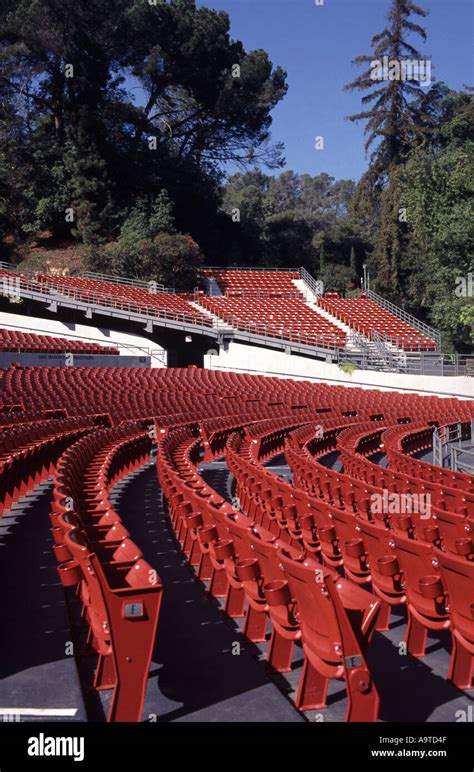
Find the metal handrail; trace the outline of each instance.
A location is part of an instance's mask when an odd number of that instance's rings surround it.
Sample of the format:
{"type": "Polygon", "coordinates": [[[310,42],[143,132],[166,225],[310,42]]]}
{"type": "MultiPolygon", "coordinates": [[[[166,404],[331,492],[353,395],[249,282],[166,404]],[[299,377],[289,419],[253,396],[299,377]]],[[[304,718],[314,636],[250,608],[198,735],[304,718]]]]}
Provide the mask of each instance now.
{"type": "Polygon", "coordinates": [[[377,294],[373,290],[367,289],[366,293],[369,298],[401,320],[404,321],[414,328],[426,335],[437,343],[439,348],[441,344],[441,337],[437,330],[423,322],[419,320],[415,317],[397,306],[390,301],[377,294]]]}
{"type": "Polygon", "coordinates": [[[227,271],[229,272],[234,271],[280,273],[290,272],[297,273],[302,270],[298,268],[278,268],[260,267],[238,266],[202,266],[200,269],[203,273],[215,271],[227,271]]]}
{"type": "MultiPolygon", "coordinates": [[[[283,297],[301,299],[303,298],[302,294],[295,286],[294,290],[254,290],[250,289],[234,290],[227,290],[226,293],[220,296],[214,295],[209,297],[228,299],[237,298],[258,298],[267,299],[283,297]]],[[[195,297],[200,297],[198,293],[195,293],[195,297]]]]}
{"type": "MultiPolygon", "coordinates": [[[[69,298],[86,304],[90,303],[100,306],[101,304],[114,309],[131,312],[135,311],[149,318],[164,318],[207,328],[213,327],[213,320],[205,318],[199,319],[195,316],[169,310],[162,310],[155,307],[128,300],[123,298],[92,291],[86,291],[76,287],[57,286],[46,281],[39,282],[34,280],[21,277],[16,277],[7,280],[7,285],[0,294],[9,296],[21,293],[21,289],[42,295],[51,302],[57,297],[69,298]]],[[[6,284],[1,279],[0,288],[6,284]]]]}
{"type": "Polygon", "coordinates": [[[125,277],[102,273],[98,273],[89,271],[85,271],[78,277],[81,278],[121,285],[139,289],[144,289],[150,292],[154,292],[174,294],[177,292],[174,288],[168,288],[163,284],[152,281],[148,281],[137,279],[132,279],[125,277]],[[152,285],[153,289],[149,289],[152,285]]]}
{"type": "Polygon", "coordinates": [[[350,329],[349,340],[351,340],[362,349],[362,351],[370,355],[370,347],[368,339],[358,331],[354,329],[350,329]]]}
{"type": "Polygon", "coordinates": [[[322,282],[316,281],[312,275],[302,266],[299,270],[301,280],[306,284],[316,297],[322,297],[323,291],[322,282]]]}
{"type": "MultiPolygon", "coordinates": [[[[61,331],[57,333],[39,329],[34,327],[30,327],[27,329],[35,335],[42,335],[51,339],[60,338],[72,342],[79,342],[94,343],[96,346],[123,349],[126,351],[133,350],[141,352],[145,356],[153,357],[155,359],[160,359],[162,354],[166,354],[165,349],[152,349],[137,343],[125,343],[121,341],[101,341],[86,335],[82,335],[73,337],[70,333],[61,331]]],[[[7,330],[15,330],[19,332],[24,332],[23,327],[16,327],[9,324],[7,330]]],[[[82,353],[79,351],[74,353],[82,353]]],[[[96,352],[99,354],[102,352],[96,352]]]]}
{"type": "MultiPolygon", "coordinates": [[[[293,334],[291,338],[286,333],[277,333],[275,329],[264,324],[246,323],[234,315],[222,318],[215,315],[207,318],[203,312],[201,317],[151,306],[104,293],[94,292],[63,286],[59,288],[54,282],[38,281],[21,276],[11,275],[0,280],[0,293],[12,297],[21,297],[25,293],[38,296],[51,302],[61,302],[61,297],[70,298],[86,305],[93,304],[113,310],[115,309],[138,314],[148,321],[161,319],[173,321],[205,332],[212,330],[216,333],[230,334],[234,332],[247,332],[271,342],[276,340],[285,345],[299,344],[312,349],[316,355],[329,355],[339,362],[354,361],[369,369],[380,369],[380,357],[372,352],[365,352],[361,354],[341,350],[338,345],[338,337],[330,334],[323,334],[315,340],[299,333],[293,334]]],[[[474,357],[454,355],[444,355],[439,352],[393,352],[388,350],[387,368],[391,371],[417,374],[466,375],[474,372],[474,357]]]]}
{"type": "Polygon", "coordinates": [[[376,330],[372,330],[371,339],[376,349],[377,353],[382,360],[388,365],[390,357],[390,352],[386,346],[385,342],[380,334],[376,330]]]}
{"type": "MultiPolygon", "coordinates": [[[[452,355],[442,354],[438,352],[406,352],[401,353],[390,352],[389,359],[387,365],[387,371],[417,375],[435,375],[446,377],[471,376],[474,372],[474,356],[456,354],[452,355]]],[[[338,354],[338,363],[353,363],[359,368],[372,370],[380,370],[380,358],[378,354],[371,351],[356,352],[346,350],[338,354]]]]}
{"type": "Polygon", "coordinates": [[[474,474],[474,451],[461,447],[451,447],[451,468],[455,471],[470,475],[474,474]],[[460,456],[467,456],[472,457],[472,464],[464,462],[459,459],[460,456]]]}
{"type": "MultiPolygon", "coordinates": [[[[371,290],[366,288],[366,293],[369,298],[403,321],[435,341],[439,349],[441,344],[441,336],[436,330],[371,290]]],[[[317,297],[321,297],[323,292],[320,282],[316,281],[312,275],[302,266],[298,269],[292,268],[279,268],[273,269],[266,267],[230,266],[205,266],[200,270],[204,273],[216,270],[277,273],[299,273],[301,279],[317,297]]],[[[176,290],[154,282],[150,290],[150,282],[102,273],[86,271],[81,274],[82,278],[142,289],[152,293],[164,293],[175,294],[176,290]]],[[[401,336],[384,335],[384,340],[400,348],[401,336]]],[[[266,290],[243,290],[243,292],[264,298],[266,290]]],[[[13,270],[14,266],[4,261],[0,261],[0,270],[13,270]]],[[[44,277],[46,281],[48,277],[45,273],[44,277]]]]}
{"type": "Polygon", "coordinates": [[[464,441],[474,439],[474,418],[469,422],[457,422],[435,427],[433,431],[432,449],[433,453],[433,463],[442,468],[446,468],[446,463],[449,459],[451,469],[457,472],[457,457],[456,450],[473,455],[471,451],[462,448],[461,443],[464,441]],[[454,444],[458,444],[458,449],[454,448],[454,444]],[[443,452],[448,448],[448,452],[443,452]]]}

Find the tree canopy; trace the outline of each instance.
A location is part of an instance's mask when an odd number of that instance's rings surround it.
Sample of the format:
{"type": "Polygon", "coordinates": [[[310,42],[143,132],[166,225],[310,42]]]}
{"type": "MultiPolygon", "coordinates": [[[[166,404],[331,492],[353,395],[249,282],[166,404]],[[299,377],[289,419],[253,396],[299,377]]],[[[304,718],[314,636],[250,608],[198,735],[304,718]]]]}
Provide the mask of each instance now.
{"type": "Polygon", "coordinates": [[[228,14],[196,6],[194,0],[157,0],[156,4],[125,0],[77,0],[72,4],[57,0],[6,0],[0,7],[0,129],[2,141],[0,180],[6,192],[0,214],[2,230],[21,236],[46,227],[59,236],[71,236],[90,243],[116,236],[135,199],[167,191],[175,206],[176,227],[205,239],[203,222],[216,213],[216,185],[226,163],[245,164],[259,162],[277,167],[283,163],[281,146],[270,144],[271,110],[287,91],[283,69],[273,66],[264,50],[246,51],[241,42],[230,39],[228,14]],[[72,209],[73,219],[65,219],[65,209],[72,209]]]}
{"type": "Polygon", "coordinates": [[[364,122],[369,166],[358,181],[284,170],[283,145],[271,139],[272,110],[287,92],[286,73],[260,48],[250,51],[231,37],[228,14],[200,6],[193,0],[74,0],[3,0],[0,10],[0,256],[36,261],[38,241],[58,251],[72,244],[89,267],[159,281],[185,291],[196,287],[198,267],[204,262],[213,265],[304,266],[324,281],[325,289],[349,292],[358,287],[363,263],[369,269],[374,287],[441,329],[449,343],[463,351],[472,346],[472,232],[471,228],[474,101],[471,88],[458,93],[431,77],[431,64],[415,46],[427,36],[421,22],[428,12],[409,0],[387,0],[386,26],[371,38],[371,50],[353,60],[363,71],[345,88],[361,92],[362,109],[348,119],[364,122]],[[456,292],[464,282],[466,293],[456,292]]]}

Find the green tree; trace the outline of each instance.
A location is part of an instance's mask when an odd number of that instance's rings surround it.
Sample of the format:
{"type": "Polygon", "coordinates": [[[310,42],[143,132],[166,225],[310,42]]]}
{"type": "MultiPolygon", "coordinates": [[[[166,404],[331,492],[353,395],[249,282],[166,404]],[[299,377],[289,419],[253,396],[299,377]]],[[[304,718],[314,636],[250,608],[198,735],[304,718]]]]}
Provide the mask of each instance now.
{"type": "Polygon", "coordinates": [[[218,187],[225,162],[231,161],[249,169],[257,163],[282,165],[282,146],[271,144],[271,110],[286,93],[285,72],[272,64],[264,50],[246,51],[240,41],[231,40],[228,14],[197,6],[194,0],[157,0],[156,6],[140,0],[80,0],[65,3],[61,0],[7,0],[0,5],[0,135],[6,139],[0,154],[0,181],[11,171],[7,194],[13,208],[3,214],[3,226],[19,236],[47,227],[56,235],[90,242],[117,237],[132,201],[156,199],[165,188],[170,200],[157,203],[155,232],[176,230],[190,233],[211,244],[214,223],[218,218],[218,187]],[[135,101],[129,78],[133,78],[145,99],[135,101]],[[64,209],[74,209],[74,222],[65,225],[64,209]]]}
{"type": "Polygon", "coordinates": [[[325,267],[325,254],[324,243],[322,243],[320,248],[319,257],[319,271],[322,273],[325,267]]]}
{"type": "Polygon", "coordinates": [[[175,223],[173,213],[173,205],[167,192],[164,188],[158,195],[152,205],[149,220],[149,227],[152,238],[160,233],[171,233],[175,232],[175,223]]]}
{"type": "Polygon", "coordinates": [[[347,289],[352,283],[352,272],[348,266],[334,264],[325,266],[325,267],[318,277],[323,283],[324,287],[324,291],[339,292],[343,297],[345,294],[347,289]]]}
{"type": "MultiPolygon", "coordinates": [[[[458,348],[470,347],[469,329],[462,320],[473,300],[456,293],[456,281],[467,277],[473,266],[474,237],[472,229],[469,225],[473,216],[473,196],[474,190],[471,171],[474,160],[474,139],[467,138],[460,144],[457,138],[452,143],[441,148],[425,145],[414,148],[401,170],[402,199],[408,214],[407,300],[414,306],[428,308],[431,321],[445,333],[445,337],[458,348]]],[[[458,116],[453,116],[453,121],[458,124],[458,116]]],[[[449,136],[450,132],[447,126],[444,132],[449,136]]]]}
{"type": "Polygon", "coordinates": [[[350,259],[350,267],[354,278],[356,278],[358,274],[357,267],[357,263],[356,254],[354,246],[351,246],[350,259]]]}
{"type": "Polygon", "coordinates": [[[358,90],[365,92],[361,102],[368,108],[348,118],[352,121],[365,121],[366,150],[371,149],[369,168],[362,181],[364,209],[371,201],[367,194],[367,188],[380,188],[381,192],[376,245],[376,254],[379,286],[393,293],[400,291],[400,266],[403,250],[405,228],[399,218],[400,203],[397,167],[402,163],[412,142],[426,134],[431,128],[431,114],[420,112],[423,105],[421,72],[403,70],[408,62],[423,61],[422,56],[408,40],[409,35],[416,34],[426,41],[426,33],[423,27],[412,20],[412,16],[426,17],[427,11],[409,0],[391,0],[386,27],[372,38],[372,54],[355,57],[353,64],[368,66],[356,79],[346,86],[346,90],[358,90]],[[388,63],[389,73],[383,72],[383,63],[388,63]]]}
{"type": "Polygon", "coordinates": [[[145,254],[150,266],[147,276],[178,290],[191,292],[198,284],[198,269],[203,265],[203,257],[199,247],[189,235],[160,233],[153,240],[149,250],[145,250],[145,254]]]}

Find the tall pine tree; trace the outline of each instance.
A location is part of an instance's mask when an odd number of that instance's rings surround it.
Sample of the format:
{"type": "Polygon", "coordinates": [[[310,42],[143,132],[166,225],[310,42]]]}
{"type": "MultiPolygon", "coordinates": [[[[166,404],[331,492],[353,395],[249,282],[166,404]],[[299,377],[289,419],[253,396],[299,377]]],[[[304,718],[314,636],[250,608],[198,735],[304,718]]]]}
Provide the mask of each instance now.
{"type": "Polygon", "coordinates": [[[398,180],[398,168],[405,158],[411,143],[429,132],[431,127],[430,115],[422,114],[423,81],[428,82],[432,67],[408,40],[410,34],[419,35],[425,42],[426,34],[424,28],[412,20],[412,16],[427,17],[427,11],[409,0],[391,0],[386,27],[372,38],[372,54],[359,56],[352,61],[355,65],[369,65],[345,90],[359,90],[363,92],[362,103],[368,109],[348,117],[352,121],[365,121],[366,151],[372,148],[369,168],[360,183],[359,207],[363,210],[367,205],[367,195],[375,192],[377,227],[375,254],[379,287],[395,295],[400,289],[401,260],[406,226],[403,215],[398,180]]]}

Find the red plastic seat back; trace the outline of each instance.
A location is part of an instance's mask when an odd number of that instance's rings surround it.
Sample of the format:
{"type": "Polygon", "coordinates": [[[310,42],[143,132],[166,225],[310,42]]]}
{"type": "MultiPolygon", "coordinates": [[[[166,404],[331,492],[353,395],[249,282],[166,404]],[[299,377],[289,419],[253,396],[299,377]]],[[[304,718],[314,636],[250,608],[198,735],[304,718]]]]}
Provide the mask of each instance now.
{"type": "Polygon", "coordinates": [[[358,518],[361,536],[368,554],[368,561],[374,590],[389,603],[405,602],[405,594],[401,582],[400,568],[393,539],[393,532],[379,524],[368,522],[362,518],[358,518]]]}
{"type": "Polygon", "coordinates": [[[340,631],[333,605],[326,588],[326,582],[333,581],[332,575],[317,562],[309,558],[302,562],[298,562],[290,558],[284,550],[280,550],[279,556],[287,579],[292,596],[296,600],[303,642],[309,654],[336,668],[342,663],[342,644],[340,631]]]}
{"type": "Polygon", "coordinates": [[[266,583],[276,580],[284,580],[285,576],[281,564],[279,555],[278,542],[275,536],[264,529],[258,527],[252,529],[249,533],[249,542],[251,545],[253,554],[257,558],[266,583]]]}
{"type": "Polygon", "coordinates": [[[393,540],[396,547],[396,552],[400,566],[403,572],[404,584],[408,602],[419,613],[431,619],[443,619],[448,617],[444,607],[445,588],[441,578],[437,562],[434,555],[433,545],[427,542],[413,539],[397,534],[393,534],[393,540]]]}
{"type": "Polygon", "coordinates": [[[250,544],[249,535],[251,528],[251,521],[246,516],[236,512],[231,514],[227,515],[225,519],[227,524],[230,536],[234,543],[235,550],[239,560],[242,560],[254,557],[250,544]]]}
{"type": "Polygon", "coordinates": [[[440,567],[442,577],[447,589],[448,594],[450,614],[454,629],[459,634],[470,644],[474,646],[474,563],[462,557],[448,554],[435,549],[435,555],[440,567]]]}

